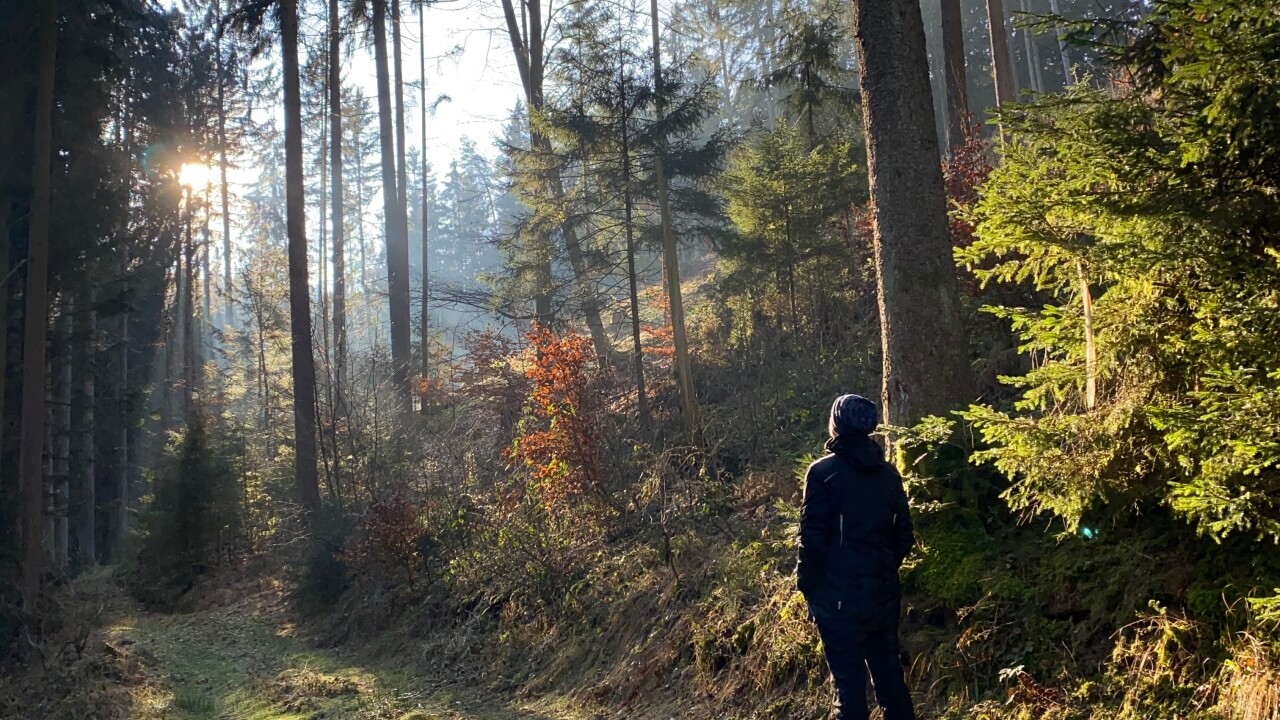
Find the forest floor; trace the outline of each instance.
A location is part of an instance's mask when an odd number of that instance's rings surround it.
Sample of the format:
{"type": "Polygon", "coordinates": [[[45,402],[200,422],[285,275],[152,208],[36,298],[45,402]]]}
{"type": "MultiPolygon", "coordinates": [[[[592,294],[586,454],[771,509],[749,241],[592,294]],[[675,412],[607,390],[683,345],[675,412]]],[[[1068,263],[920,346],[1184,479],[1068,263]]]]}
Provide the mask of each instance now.
{"type": "MultiPolygon", "coordinates": [[[[98,699],[110,698],[114,712],[92,713],[98,717],[124,717],[141,720],[586,720],[598,715],[576,708],[569,700],[521,702],[459,677],[426,677],[411,673],[393,657],[375,658],[359,657],[341,648],[321,649],[306,641],[291,618],[281,582],[261,579],[251,587],[223,587],[207,606],[179,615],[143,611],[112,579],[102,578],[80,598],[98,609],[82,657],[95,656],[104,692],[98,699]]],[[[54,698],[49,701],[63,705],[66,699],[54,698]]]]}

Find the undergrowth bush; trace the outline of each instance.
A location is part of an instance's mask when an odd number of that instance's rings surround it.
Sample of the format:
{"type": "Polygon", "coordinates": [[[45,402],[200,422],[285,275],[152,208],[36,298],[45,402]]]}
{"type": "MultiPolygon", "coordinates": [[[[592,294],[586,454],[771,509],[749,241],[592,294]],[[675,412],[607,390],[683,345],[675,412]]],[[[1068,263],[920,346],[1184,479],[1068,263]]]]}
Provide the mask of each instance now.
{"type": "Polygon", "coordinates": [[[402,493],[397,493],[387,500],[373,504],[358,522],[338,559],[359,582],[372,582],[401,588],[408,593],[414,593],[421,582],[426,558],[431,552],[431,541],[428,529],[424,527],[422,509],[402,493]]]}
{"type": "Polygon", "coordinates": [[[303,568],[295,595],[295,602],[303,612],[312,615],[332,607],[347,589],[351,579],[349,569],[344,561],[345,548],[352,531],[352,520],[344,514],[326,506],[311,523],[312,538],[308,544],[303,568]]]}
{"type": "Polygon", "coordinates": [[[528,334],[528,363],[525,373],[531,385],[524,416],[507,455],[520,466],[516,475],[527,474],[527,483],[515,482],[509,488],[510,509],[528,496],[540,505],[555,530],[569,535],[600,533],[614,511],[601,452],[601,415],[592,386],[591,347],[589,339],[572,333],[558,335],[548,328],[536,327],[528,334]]]}
{"type": "Polygon", "coordinates": [[[171,611],[202,574],[237,559],[242,549],[242,506],[238,483],[238,460],[244,453],[234,439],[208,433],[203,417],[195,413],[167,450],[152,483],[153,493],[146,503],[137,555],[123,570],[126,582],[133,594],[146,606],[171,611]]]}

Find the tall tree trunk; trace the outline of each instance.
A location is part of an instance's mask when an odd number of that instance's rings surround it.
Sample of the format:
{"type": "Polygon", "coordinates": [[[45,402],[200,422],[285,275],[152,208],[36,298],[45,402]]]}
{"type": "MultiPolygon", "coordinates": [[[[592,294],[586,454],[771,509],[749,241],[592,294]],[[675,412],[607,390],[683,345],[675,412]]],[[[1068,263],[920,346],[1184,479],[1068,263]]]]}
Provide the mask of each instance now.
{"type": "Polygon", "coordinates": [[[1003,0],[987,0],[993,78],[996,94],[997,107],[1002,107],[1015,100],[1014,80],[1008,42],[1008,37],[1005,19],[1003,0]]]}
{"type": "Polygon", "coordinates": [[[388,273],[389,313],[391,327],[392,371],[397,410],[401,413],[408,411],[410,391],[407,372],[410,360],[410,317],[408,301],[409,289],[408,277],[407,220],[401,200],[401,190],[397,185],[397,172],[386,34],[386,0],[372,0],[372,19],[374,30],[376,72],[377,76],[385,236],[388,273]]]}
{"type": "MultiPolygon", "coordinates": [[[[699,446],[702,442],[702,426],[699,408],[692,376],[691,363],[685,326],[678,249],[673,228],[663,159],[666,151],[666,141],[664,136],[659,138],[654,160],[661,222],[664,265],[675,357],[673,368],[681,396],[683,417],[687,434],[691,442],[699,446]]],[[[657,0],[650,0],[654,76],[657,93],[657,122],[661,123],[665,120],[659,23],[657,0]]]]}
{"type": "Polygon", "coordinates": [[[80,406],[75,436],[78,440],[75,467],[77,479],[74,496],[72,529],[76,540],[74,557],[77,565],[82,568],[94,565],[96,561],[96,523],[95,404],[96,400],[94,371],[96,364],[97,345],[96,290],[91,284],[87,292],[87,301],[79,319],[83,323],[81,359],[79,363],[81,378],[80,406]]]}
{"type": "MultiPolygon", "coordinates": [[[[1059,31],[1058,42],[1059,51],[1063,71],[1064,87],[1070,87],[1073,83],[1073,79],[1066,41],[1059,31]]],[[[1057,17],[1061,18],[1062,16],[1059,0],[1050,0],[1052,14],[1057,17]]]]}
{"type": "Polygon", "coordinates": [[[333,356],[330,334],[330,320],[327,233],[328,229],[329,189],[330,133],[325,133],[323,123],[331,117],[329,85],[331,68],[336,60],[329,52],[329,43],[325,43],[325,73],[321,83],[322,104],[318,167],[320,178],[320,186],[318,199],[319,213],[318,251],[317,255],[319,316],[323,370],[319,375],[321,388],[317,389],[316,413],[318,428],[318,446],[319,462],[331,499],[336,501],[335,472],[338,461],[335,444],[332,463],[326,439],[336,433],[333,356]],[[319,396],[322,392],[327,396],[322,406],[319,396]]]}
{"type": "MultiPolygon", "coordinates": [[[[11,199],[7,193],[0,191],[0,456],[6,446],[4,441],[7,418],[4,408],[7,389],[8,367],[8,356],[9,300],[11,284],[17,279],[16,267],[11,270],[10,257],[10,225],[11,199]]],[[[7,493],[8,477],[0,482],[0,493],[7,493]]],[[[0,142],[8,136],[0,126],[0,142]]]]}
{"type": "Polygon", "coordinates": [[[341,108],[341,41],[338,0],[329,0],[329,69],[330,141],[332,185],[331,190],[333,284],[334,386],[336,412],[342,413],[345,406],[344,389],[347,348],[346,317],[344,198],[342,113],[341,108]]]}
{"type": "Polygon", "coordinates": [[[731,65],[727,47],[727,38],[728,34],[722,20],[721,9],[717,3],[709,3],[715,35],[718,41],[719,48],[720,76],[721,84],[720,89],[726,105],[732,104],[734,97],[734,85],[731,81],[730,75],[731,65]]]}
{"type": "Polygon", "coordinates": [[[430,245],[429,231],[429,199],[427,189],[428,176],[426,116],[425,35],[425,2],[419,8],[419,47],[420,83],[421,169],[422,203],[421,214],[421,296],[420,319],[421,353],[421,373],[424,385],[424,390],[421,400],[421,412],[424,416],[428,414],[428,398],[426,391],[430,386],[430,348],[429,289],[430,245]]]}
{"type": "Polygon", "coordinates": [[[59,331],[56,323],[52,330],[53,334],[49,341],[49,381],[45,391],[46,427],[43,452],[46,483],[44,490],[43,511],[44,524],[42,545],[46,566],[51,569],[54,565],[54,551],[55,521],[57,501],[57,482],[55,477],[54,442],[53,434],[57,423],[53,415],[56,404],[53,394],[59,375],[56,350],[52,347],[59,331]]]}
{"type": "MultiPolygon", "coordinates": [[[[1020,33],[1023,39],[1025,56],[1028,67],[1030,85],[1034,92],[1039,93],[1044,91],[1039,52],[1029,28],[1021,28],[1020,33]]],[[[1028,14],[1028,0],[1019,0],[1021,13],[1028,14]]]]}
{"type": "MultiPolygon", "coordinates": [[[[257,340],[256,349],[258,388],[258,396],[261,400],[261,419],[259,428],[265,438],[269,436],[271,408],[270,383],[269,371],[265,349],[266,345],[266,331],[267,315],[264,302],[260,298],[253,303],[252,309],[254,316],[257,340]]],[[[246,279],[246,290],[250,293],[254,292],[250,281],[246,279]]]]}
{"type": "Polygon", "coordinates": [[[923,25],[918,4],[912,0],[855,0],[854,23],[866,134],[871,199],[874,212],[874,244],[883,351],[882,401],[886,423],[908,427],[926,415],[943,414],[960,407],[968,397],[971,383],[966,338],[961,328],[960,311],[929,82],[923,25]]]}
{"type": "MultiPolygon", "coordinates": [[[[407,413],[412,409],[412,393],[411,371],[412,367],[410,289],[408,250],[408,180],[403,69],[403,54],[400,0],[391,0],[391,14],[394,63],[397,188],[403,247],[396,261],[400,271],[400,298],[392,291],[393,302],[402,303],[401,309],[403,330],[401,364],[405,391],[402,410],[407,413]]],[[[393,348],[395,340],[393,329],[393,348]]]]}
{"type": "MultiPolygon", "coordinates": [[[[357,236],[360,252],[360,279],[363,304],[366,311],[369,303],[368,297],[370,292],[368,274],[368,267],[367,246],[363,210],[364,187],[362,168],[357,164],[355,176],[357,189],[356,206],[357,211],[356,224],[357,236]]],[[[353,127],[353,145],[357,148],[362,147],[360,143],[360,123],[356,123],[353,127]]]]}
{"type": "Polygon", "coordinates": [[[165,382],[168,393],[164,422],[167,431],[175,425],[175,419],[181,416],[182,400],[184,391],[183,380],[185,373],[183,366],[185,327],[184,319],[185,275],[183,260],[185,232],[179,229],[176,237],[177,251],[174,256],[173,273],[173,284],[174,290],[172,323],[169,328],[170,336],[165,344],[166,354],[166,375],[165,382]]]}
{"type": "MultiPolygon", "coordinates": [[[[113,496],[108,508],[105,538],[104,561],[118,564],[123,561],[125,539],[127,532],[129,473],[129,428],[132,415],[129,409],[129,337],[128,332],[129,304],[125,302],[116,318],[118,374],[116,380],[116,399],[118,430],[118,465],[110,475],[114,480],[113,496]]],[[[120,139],[124,161],[122,177],[122,194],[126,208],[130,206],[132,198],[133,138],[127,99],[119,118],[120,139]]],[[[127,229],[122,225],[118,230],[118,263],[120,297],[128,298],[128,243],[124,241],[127,229]]]]}
{"type": "Polygon", "coordinates": [[[39,55],[32,176],[32,199],[29,222],[29,239],[25,299],[21,431],[19,470],[22,488],[23,558],[23,599],[25,611],[32,613],[36,610],[43,565],[42,537],[44,489],[43,456],[46,417],[45,398],[45,364],[47,321],[48,239],[52,144],[52,117],[54,70],[56,59],[56,26],[57,0],[46,0],[41,7],[39,31],[39,55]]]}
{"type": "Polygon", "coordinates": [[[303,173],[301,104],[298,53],[298,21],[296,0],[280,0],[280,12],[284,81],[286,166],[286,197],[289,268],[292,374],[294,389],[295,477],[299,498],[307,512],[313,515],[319,506],[315,408],[315,376],[307,263],[307,242],[305,232],[305,203],[303,173]]]}
{"type": "MultiPolygon", "coordinates": [[[[197,326],[199,330],[198,339],[198,356],[202,359],[211,358],[213,320],[212,319],[212,278],[211,255],[210,208],[208,191],[206,197],[204,217],[202,232],[201,266],[202,315],[197,326]]],[[[203,378],[203,366],[198,369],[203,378]]]]}
{"type": "Polygon", "coordinates": [[[407,153],[406,138],[404,89],[403,72],[403,53],[402,48],[400,0],[391,0],[391,23],[392,31],[395,107],[397,189],[399,202],[407,224],[408,193],[406,157],[407,153]]]}
{"type": "Polygon", "coordinates": [[[948,144],[952,149],[964,146],[969,130],[970,114],[967,87],[966,59],[963,37],[963,22],[961,12],[960,0],[941,0],[941,18],[948,125],[948,144]]]}
{"type": "MultiPolygon", "coordinates": [[[[21,284],[18,268],[12,267],[10,255],[11,246],[10,227],[13,197],[9,189],[0,190],[0,456],[6,447],[5,438],[9,416],[4,412],[9,363],[8,332],[11,306],[8,302],[13,288],[21,284]]],[[[18,124],[26,121],[25,115],[11,105],[4,110],[0,110],[0,147],[11,147],[18,124]]],[[[25,43],[16,42],[16,33],[29,30],[14,23],[9,25],[11,32],[3,36],[5,40],[0,48],[0,62],[7,67],[15,66],[17,54],[28,52],[25,43]]],[[[14,527],[21,527],[20,485],[14,484],[12,496],[8,487],[11,477],[0,478],[0,493],[18,501],[17,513],[11,516],[14,527]]],[[[18,82],[27,78],[19,78],[20,73],[0,73],[0,97],[13,98],[18,82]]],[[[10,557],[18,559],[22,552],[15,547],[10,557]]],[[[21,541],[16,534],[13,539],[21,541]]]]}
{"type": "MultiPolygon", "coordinates": [[[[764,0],[764,19],[762,44],[763,48],[762,65],[764,70],[763,75],[767,76],[775,70],[778,51],[777,43],[778,29],[775,20],[775,7],[774,0],[764,0]]],[[[771,88],[765,90],[769,100],[765,103],[768,122],[768,127],[773,128],[779,116],[779,104],[776,100],[777,96],[777,90],[771,88]]]]}
{"type": "MultiPolygon", "coordinates": [[[[219,155],[220,190],[222,229],[223,290],[222,307],[222,330],[225,334],[230,331],[235,324],[234,296],[232,283],[231,238],[229,204],[228,166],[225,93],[226,75],[222,55],[222,44],[223,28],[220,19],[216,40],[217,124],[219,155]]],[[[222,17],[221,2],[217,2],[218,17],[222,17]]]]}
{"type": "Polygon", "coordinates": [[[53,412],[54,421],[53,468],[54,492],[53,531],[53,566],[60,571],[65,571],[69,557],[70,462],[72,384],[74,380],[72,357],[74,300],[63,292],[62,313],[58,321],[59,337],[56,354],[57,380],[57,394],[53,412]]]}
{"type": "MultiPolygon", "coordinates": [[[[565,240],[566,248],[580,298],[581,308],[593,343],[593,347],[601,363],[610,364],[614,355],[612,346],[605,331],[599,309],[599,303],[595,281],[591,278],[587,260],[582,248],[577,230],[567,217],[560,227],[565,240]]],[[[551,169],[549,187],[558,204],[563,205],[565,201],[565,193],[561,177],[558,169],[551,169]]],[[[550,140],[544,133],[538,132],[532,135],[545,158],[553,152],[550,140]]]]}
{"type": "Polygon", "coordinates": [[[195,250],[192,236],[193,194],[189,187],[187,193],[186,227],[183,254],[182,333],[181,337],[183,377],[183,390],[182,399],[184,418],[190,421],[195,409],[194,402],[198,374],[194,340],[195,336],[194,284],[195,276],[195,250]]]}
{"type": "MultiPolygon", "coordinates": [[[[110,525],[110,558],[112,563],[119,563],[123,560],[125,540],[127,536],[128,522],[130,455],[128,411],[129,390],[129,314],[127,304],[119,317],[119,351],[118,405],[124,422],[120,422],[119,433],[119,462],[115,477],[116,486],[113,519],[110,525]]],[[[120,247],[120,274],[123,285],[122,291],[127,293],[128,271],[128,244],[121,242],[120,247]]]]}
{"type": "MultiPolygon", "coordinates": [[[[327,259],[328,249],[328,215],[329,205],[325,203],[329,195],[329,161],[330,149],[328,145],[329,134],[320,131],[319,154],[317,161],[320,183],[318,201],[319,211],[318,236],[317,274],[321,352],[321,360],[325,365],[324,371],[320,376],[328,386],[332,375],[332,347],[330,343],[329,323],[330,319],[328,285],[327,259]]],[[[327,84],[328,76],[327,71],[322,85],[323,97],[321,119],[329,115],[328,105],[329,99],[327,84]]],[[[322,460],[324,453],[323,442],[321,446],[322,460]]]]}
{"type": "Polygon", "coordinates": [[[621,120],[621,155],[623,178],[624,219],[633,347],[638,412],[641,432],[647,432],[649,425],[649,416],[645,383],[643,351],[641,336],[641,323],[638,296],[638,281],[636,264],[632,206],[630,149],[626,91],[625,66],[619,66],[619,86],[622,93],[619,106],[623,108],[621,120]]]}

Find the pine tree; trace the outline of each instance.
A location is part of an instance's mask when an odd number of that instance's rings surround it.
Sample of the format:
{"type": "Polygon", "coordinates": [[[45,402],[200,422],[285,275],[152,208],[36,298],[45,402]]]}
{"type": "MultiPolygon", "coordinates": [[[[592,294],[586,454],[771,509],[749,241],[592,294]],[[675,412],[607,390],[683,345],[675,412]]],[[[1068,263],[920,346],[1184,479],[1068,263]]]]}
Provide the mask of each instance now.
{"type": "Polygon", "coordinates": [[[829,143],[808,150],[807,130],[802,119],[795,124],[783,122],[738,150],[722,180],[729,215],[740,234],[722,246],[728,272],[724,278],[725,287],[748,289],[758,299],[765,289],[781,295],[789,312],[788,323],[793,337],[799,337],[804,329],[797,297],[800,282],[819,283],[823,263],[845,259],[844,242],[824,227],[856,200],[865,175],[856,167],[850,142],[829,143]]]}
{"type": "MultiPolygon", "coordinates": [[[[520,74],[530,119],[530,156],[545,165],[536,175],[538,189],[552,206],[564,204],[566,195],[564,181],[555,165],[555,153],[549,138],[539,128],[537,119],[544,110],[544,81],[546,60],[545,31],[541,0],[526,3],[523,23],[519,22],[511,0],[503,0],[504,15],[509,37],[520,74]]],[[[601,360],[608,361],[612,353],[600,316],[598,290],[589,276],[589,269],[577,231],[571,224],[565,223],[560,228],[578,291],[578,299],[596,351],[601,360]]],[[[535,314],[542,325],[550,327],[553,321],[551,264],[554,254],[551,237],[552,227],[540,227],[534,239],[537,245],[532,254],[536,259],[536,279],[535,314]]]]}
{"type": "Polygon", "coordinates": [[[1280,403],[1274,357],[1280,338],[1274,311],[1280,214],[1271,198],[1279,178],[1280,127],[1273,119],[1280,92],[1274,37],[1280,22],[1271,10],[1245,0],[1217,0],[1211,14],[1178,2],[1155,2],[1140,43],[1112,49],[1112,58],[1135,79],[1135,87],[1094,89],[1077,84],[1065,97],[1046,98],[1005,119],[1009,140],[973,211],[977,239],[957,254],[982,282],[1023,286],[1040,294],[1037,305],[1005,303],[993,309],[1040,360],[1032,370],[1006,380],[1017,392],[1011,407],[974,406],[967,414],[990,448],[975,457],[993,463],[1013,480],[1004,497],[1015,511],[1060,516],[1072,530],[1091,513],[1122,514],[1150,502],[1167,505],[1208,537],[1250,536],[1274,542],[1280,535],[1275,429],[1280,423],[1280,403]],[[1081,287],[1082,272],[1094,281],[1092,296],[1081,287]]]}
{"type": "Polygon", "coordinates": [[[854,74],[842,54],[841,40],[846,30],[840,21],[841,13],[834,7],[821,7],[816,14],[798,9],[790,11],[785,16],[776,60],[778,67],[763,77],[760,84],[765,88],[784,90],[782,100],[788,110],[788,117],[802,122],[810,148],[814,147],[833,129],[840,129],[858,98],[853,86],[854,74]]]}

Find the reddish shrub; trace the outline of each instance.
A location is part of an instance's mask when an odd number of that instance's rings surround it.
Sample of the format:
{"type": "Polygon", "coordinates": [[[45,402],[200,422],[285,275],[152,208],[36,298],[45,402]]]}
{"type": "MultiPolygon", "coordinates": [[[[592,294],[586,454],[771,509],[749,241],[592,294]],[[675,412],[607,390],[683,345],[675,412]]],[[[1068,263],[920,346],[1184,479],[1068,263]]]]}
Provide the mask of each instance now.
{"type": "Polygon", "coordinates": [[[599,421],[590,388],[593,369],[588,365],[593,352],[589,339],[573,333],[558,335],[549,329],[536,327],[527,334],[531,356],[524,374],[531,383],[525,417],[507,454],[508,458],[521,464],[530,473],[529,489],[553,519],[569,519],[579,501],[592,502],[604,498],[603,473],[600,455],[599,421]]]}
{"type": "Polygon", "coordinates": [[[969,134],[964,145],[953,149],[951,156],[943,161],[944,181],[948,202],[953,211],[948,217],[953,245],[957,247],[966,246],[972,242],[974,226],[953,210],[969,207],[978,200],[978,189],[986,180],[992,169],[989,157],[989,145],[982,137],[976,125],[969,134]]]}
{"type": "Polygon", "coordinates": [[[341,559],[357,576],[373,578],[413,590],[419,579],[419,573],[423,565],[422,546],[426,533],[420,508],[402,495],[398,494],[387,500],[373,504],[360,521],[341,559]]]}

